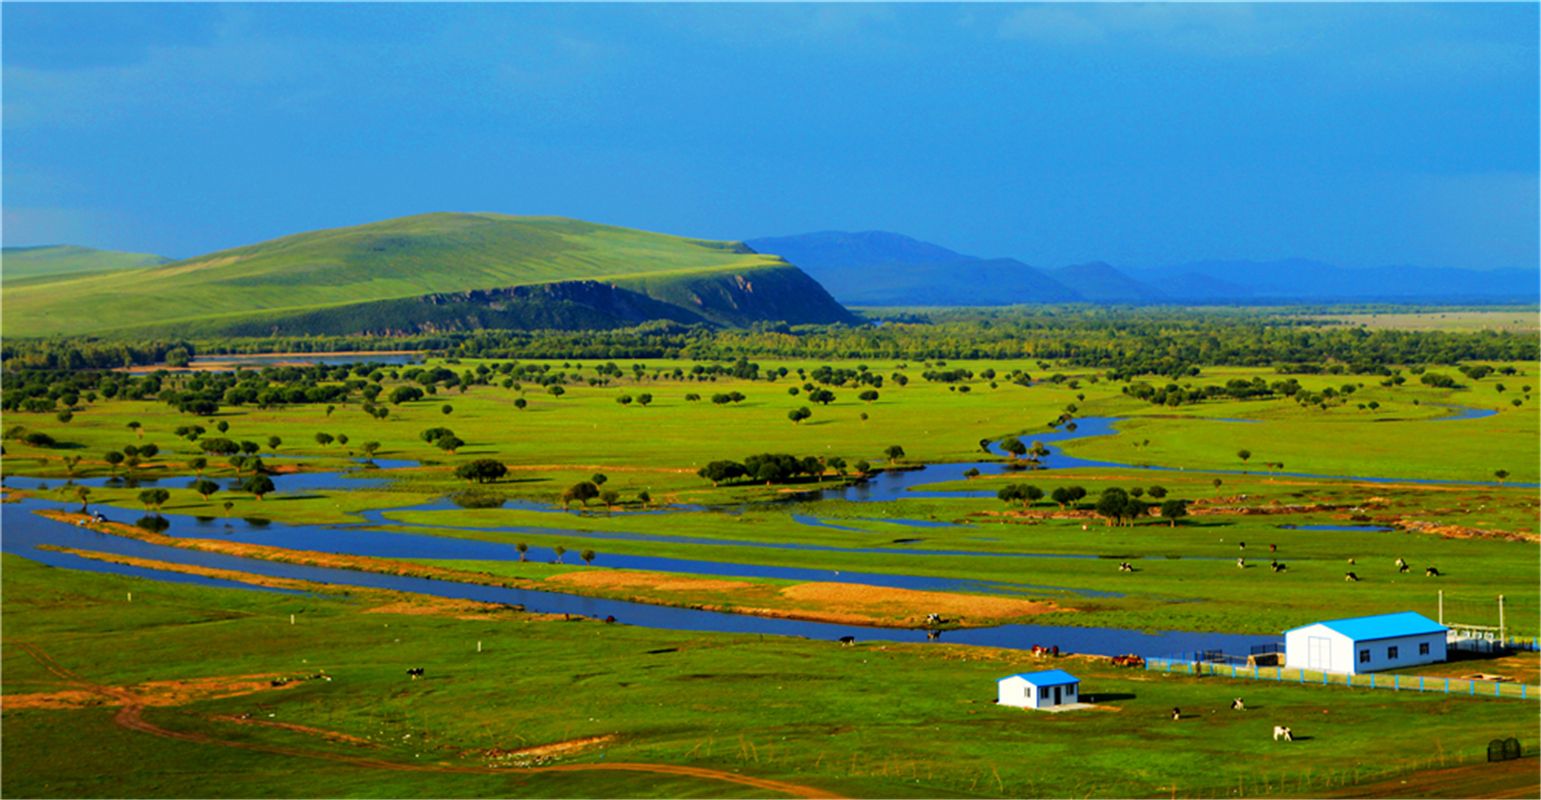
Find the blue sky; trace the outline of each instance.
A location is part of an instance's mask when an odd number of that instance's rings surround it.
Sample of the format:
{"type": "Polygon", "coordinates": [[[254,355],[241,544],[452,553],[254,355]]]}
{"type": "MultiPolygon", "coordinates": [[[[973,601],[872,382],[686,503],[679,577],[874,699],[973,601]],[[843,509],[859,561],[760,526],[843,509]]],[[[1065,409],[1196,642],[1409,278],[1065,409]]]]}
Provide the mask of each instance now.
{"type": "Polygon", "coordinates": [[[898,231],[981,256],[1013,256],[1044,267],[1097,259],[1136,267],[1212,258],[1312,258],[1347,265],[1536,266],[1538,242],[1538,16],[1537,5],[622,5],[3,5],[5,244],[65,242],[184,256],[295,232],[436,210],[553,214],[694,236],[733,239],[831,229],[898,231]]]}

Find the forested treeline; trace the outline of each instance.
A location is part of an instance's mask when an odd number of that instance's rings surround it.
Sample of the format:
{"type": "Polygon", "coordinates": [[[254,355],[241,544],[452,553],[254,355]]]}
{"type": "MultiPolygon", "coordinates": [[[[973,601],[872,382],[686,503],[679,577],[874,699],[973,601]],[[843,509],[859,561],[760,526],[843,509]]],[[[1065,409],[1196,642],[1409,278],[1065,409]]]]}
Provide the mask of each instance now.
{"type": "Polygon", "coordinates": [[[1260,312],[1141,309],[1013,309],[969,312],[954,310],[897,316],[868,326],[760,326],[748,329],[724,329],[655,322],[627,329],[596,331],[519,331],[493,330],[396,337],[328,337],[229,339],[186,342],[117,342],[109,340],[61,340],[7,341],[2,349],[6,368],[86,369],[157,363],[191,355],[345,351],[420,350],[445,356],[493,358],[676,359],[732,361],[744,356],[814,359],[1039,359],[1110,370],[1119,376],[1148,375],[1183,376],[1202,366],[1274,367],[1287,372],[1378,372],[1388,365],[1453,364],[1465,361],[1536,360],[1541,354],[1535,337],[1500,331],[1466,332],[1378,330],[1323,325],[1301,318],[1260,312]]]}

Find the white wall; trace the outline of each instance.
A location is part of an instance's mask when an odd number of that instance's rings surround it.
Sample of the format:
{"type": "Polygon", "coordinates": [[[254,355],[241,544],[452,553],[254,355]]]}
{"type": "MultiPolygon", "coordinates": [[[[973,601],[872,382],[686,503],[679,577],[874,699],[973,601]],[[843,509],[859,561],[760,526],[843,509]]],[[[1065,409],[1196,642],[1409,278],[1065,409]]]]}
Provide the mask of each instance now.
{"type": "MultiPolygon", "coordinates": [[[[1053,706],[1053,687],[1040,687],[1036,689],[1021,678],[1011,677],[998,682],[998,704],[1029,708],[1045,708],[1053,706]]],[[[1061,696],[1060,705],[1078,702],[1078,683],[1060,686],[1061,696]]]]}
{"type": "Polygon", "coordinates": [[[1446,637],[1444,632],[1356,642],[1320,624],[1286,632],[1286,663],[1288,667],[1345,674],[1355,674],[1441,662],[1446,659],[1446,637]],[[1429,652],[1426,656],[1419,653],[1419,644],[1429,644],[1429,652]],[[1369,650],[1369,661],[1360,662],[1360,651],[1369,650]],[[1391,658],[1388,651],[1393,647],[1397,649],[1397,658],[1391,658]]]}

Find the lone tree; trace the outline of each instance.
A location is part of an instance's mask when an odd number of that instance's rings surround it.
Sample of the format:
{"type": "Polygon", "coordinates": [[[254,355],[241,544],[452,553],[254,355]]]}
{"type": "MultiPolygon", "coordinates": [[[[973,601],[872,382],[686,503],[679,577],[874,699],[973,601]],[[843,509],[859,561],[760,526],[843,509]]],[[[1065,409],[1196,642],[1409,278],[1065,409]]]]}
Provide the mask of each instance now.
{"type": "Polygon", "coordinates": [[[271,479],[264,475],[258,474],[247,479],[242,485],[243,490],[253,495],[260,501],[268,494],[275,490],[275,486],[271,479]]]}
{"type": "Polygon", "coordinates": [[[563,557],[567,551],[565,547],[561,545],[557,545],[553,549],[555,557],[555,562],[559,564],[563,563],[563,557]]]}
{"type": "Polygon", "coordinates": [[[648,508],[652,502],[652,498],[649,492],[645,490],[638,492],[637,499],[642,508],[648,508]]]}
{"type": "Polygon", "coordinates": [[[519,554],[519,561],[524,563],[527,559],[527,555],[529,548],[528,544],[519,541],[515,546],[519,554]]]}
{"type": "Polygon", "coordinates": [[[1212,479],[1212,486],[1216,489],[1217,493],[1223,484],[1223,480],[1219,478],[1212,479]]]}
{"type": "Polygon", "coordinates": [[[381,448],[381,443],[377,441],[366,441],[361,446],[361,450],[366,458],[372,460],[375,455],[381,448]]]}
{"type": "Polygon", "coordinates": [[[1163,486],[1157,485],[1153,485],[1146,491],[1153,499],[1161,500],[1167,496],[1168,492],[1163,486]]]}
{"type": "Polygon", "coordinates": [[[217,482],[206,479],[198,479],[191,484],[189,488],[200,495],[207,502],[213,494],[218,492],[221,487],[217,482]]]}
{"type": "Polygon", "coordinates": [[[125,456],[122,452],[114,451],[109,451],[104,455],[104,459],[108,464],[113,472],[116,473],[117,469],[125,460],[125,456]]]}
{"type": "Polygon", "coordinates": [[[143,425],[138,421],[131,421],[126,426],[128,429],[133,430],[142,440],[143,434],[143,425]]]}
{"type": "Polygon", "coordinates": [[[81,504],[81,513],[85,513],[87,509],[87,504],[91,491],[89,487],[83,486],[77,486],[74,493],[81,504]]]}
{"type": "Polygon", "coordinates": [[[585,549],[579,555],[586,565],[591,565],[597,555],[595,551],[591,549],[585,549]]]}
{"type": "Polygon", "coordinates": [[[207,466],[207,459],[203,457],[195,457],[188,462],[189,467],[195,472],[195,474],[201,475],[203,471],[207,466]]]}
{"type": "Polygon", "coordinates": [[[858,396],[859,399],[869,404],[878,400],[880,396],[879,392],[874,390],[868,390],[861,392],[858,396]]]}
{"type": "Polygon", "coordinates": [[[1160,507],[1160,516],[1168,521],[1170,527],[1175,527],[1177,520],[1188,515],[1187,506],[1187,501],[1179,499],[1170,499],[1162,503],[1160,507]]]}
{"type": "Polygon", "coordinates": [[[1237,456],[1244,464],[1251,458],[1252,454],[1248,449],[1242,449],[1237,452],[1237,456]]]}
{"type": "Polygon", "coordinates": [[[568,507],[572,501],[577,501],[587,506],[588,501],[599,496],[599,488],[590,481],[581,481],[566,489],[561,497],[564,508],[568,507]]]}
{"type": "Polygon", "coordinates": [[[505,476],[508,472],[507,468],[501,461],[494,459],[477,459],[459,466],[455,471],[455,476],[469,482],[484,483],[495,481],[505,476]]]}
{"type": "Polygon", "coordinates": [[[1014,459],[1018,459],[1024,456],[1028,451],[1027,447],[1018,437],[1009,437],[1001,441],[1001,448],[1010,455],[1014,459]]]}
{"type": "Polygon", "coordinates": [[[884,453],[891,464],[904,458],[906,454],[904,448],[899,445],[891,445],[885,449],[884,453]]]}
{"type": "Polygon", "coordinates": [[[1510,474],[1506,469],[1499,469],[1494,472],[1494,475],[1501,484],[1503,483],[1510,474]]]}
{"type": "Polygon", "coordinates": [[[591,476],[590,481],[597,486],[602,486],[608,481],[608,477],[603,473],[596,473],[591,476]]]}
{"type": "Polygon", "coordinates": [[[170,499],[170,492],[165,489],[160,488],[144,489],[138,493],[138,499],[147,511],[152,509],[158,511],[163,504],[170,499]]]}
{"type": "Polygon", "coordinates": [[[322,446],[326,446],[330,444],[334,441],[334,437],[331,434],[323,432],[317,432],[314,437],[315,441],[322,446]]]}
{"type": "Polygon", "coordinates": [[[515,399],[513,403],[516,409],[522,411],[527,408],[528,402],[525,398],[521,397],[515,399]]]}
{"type": "Polygon", "coordinates": [[[437,439],[434,443],[438,448],[447,452],[453,454],[466,443],[458,437],[451,435],[437,439]]]}
{"type": "Polygon", "coordinates": [[[808,407],[804,406],[788,411],[787,417],[796,424],[811,417],[812,413],[808,407]]]}
{"type": "Polygon", "coordinates": [[[648,393],[642,393],[637,396],[636,401],[640,407],[646,407],[651,404],[654,398],[652,394],[648,393]]]}
{"type": "Polygon", "coordinates": [[[282,443],[282,439],[275,435],[273,436],[269,436],[266,441],[269,448],[273,451],[277,451],[282,443]]]}
{"type": "Polygon", "coordinates": [[[620,493],[612,489],[610,490],[605,490],[600,493],[600,499],[607,511],[611,510],[620,502],[620,493]]]}
{"type": "Polygon", "coordinates": [[[453,411],[453,406],[449,404],[445,404],[441,406],[441,410],[442,414],[446,415],[450,415],[453,411]]]}

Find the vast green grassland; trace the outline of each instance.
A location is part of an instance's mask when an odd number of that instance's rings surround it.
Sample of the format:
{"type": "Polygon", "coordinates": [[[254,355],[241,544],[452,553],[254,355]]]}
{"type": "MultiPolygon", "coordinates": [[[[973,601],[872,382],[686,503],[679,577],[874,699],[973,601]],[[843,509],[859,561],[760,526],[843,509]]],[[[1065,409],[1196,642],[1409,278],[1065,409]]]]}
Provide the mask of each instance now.
{"type": "Polygon", "coordinates": [[[497,764],[488,752],[604,736],[560,759],[564,763],[631,762],[684,765],[751,775],[851,796],[1302,796],[1421,768],[1479,760],[1489,739],[1534,730],[1534,705],[1525,702],[1170,677],[1077,660],[1056,662],[1082,675],[1084,694],[1107,709],[1042,715],[993,705],[996,677],[1046,665],[1028,655],[975,648],[859,646],[739,636],[704,636],[494,614],[478,620],[431,614],[365,613],[389,598],[343,600],[211,589],[51,570],[6,558],[6,695],[66,689],[17,644],[33,645],[89,682],[121,687],[181,677],[331,675],[289,689],[143,709],[143,718],[157,728],[207,740],[173,740],[115,725],[113,707],[5,711],[5,791],[14,796],[530,795],[535,796],[775,796],[743,785],[677,776],[606,772],[464,774],[404,771],[328,759],[364,757],[382,763],[434,768],[497,764]],[[1271,741],[1274,724],[1289,724],[1300,739],[1291,745],[1271,741]],[[239,715],[311,730],[231,723],[239,715]],[[316,730],[357,737],[356,745],[324,738],[316,730]],[[1249,710],[1232,713],[1229,700],[1244,694],[1249,710]],[[283,755],[228,746],[285,747],[283,755]],[[423,666],[424,679],[409,680],[405,669],[423,666]],[[1412,719],[1419,735],[1404,735],[1412,719]]]}
{"type": "MultiPolygon", "coordinates": [[[[1468,622],[1493,622],[1497,593],[1507,596],[1511,634],[1541,635],[1541,568],[1536,557],[1541,426],[1531,391],[1541,365],[1515,362],[1516,375],[1466,380],[1462,389],[1381,385],[1382,375],[1298,375],[1304,391],[1356,386],[1350,402],[1323,409],[1282,398],[1157,406],[1130,396],[1098,370],[1011,360],[952,362],[977,376],[951,385],[920,377],[940,365],[872,359],[865,368],[889,378],[871,403],[844,386],[829,405],[810,403],[798,373],[825,362],[760,360],[761,373],[786,366],[780,379],[675,380],[694,361],[647,360],[639,375],[602,379],[593,361],[549,362],[581,377],[558,398],[531,382],[440,390],[376,420],[355,405],[227,406],[210,418],[180,415],[161,401],[86,401],[67,423],[50,413],[8,412],[5,424],[52,435],[55,448],[5,441],[4,473],[50,477],[39,497],[68,500],[67,477],[108,475],[105,452],[153,441],[161,452],[134,471],[142,477],[190,476],[198,447],[172,431],[193,422],[232,440],[282,440],[267,466],[312,471],[354,467],[364,442],[380,442],[379,459],[416,459],[418,467],[359,473],[392,478],[384,487],[251,495],[226,489],[206,501],[173,479],[167,513],[264,518],[291,523],[357,523],[365,511],[406,507],[471,488],[452,471],[472,459],[496,458],[510,473],[479,491],[554,504],[566,487],[604,472],[620,501],[557,514],[514,507],[387,512],[387,530],[599,553],[592,565],[425,559],[421,561],[554,590],[669,604],[759,607],[796,582],[757,578],[699,591],[665,585],[693,575],[615,569],[612,557],[651,556],[836,571],[974,579],[990,586],[969,592],[1054,601],[1058,610],[1026,621],[1061,625],[1270,634],[1318,619],[1412,609],[1434,616],[1440,589],[1451,613],[1468,622]],[[1076,417],[1120,417],[1115,434],[1069,442],[1069,455],[1126,465],[991,474],[964,481],[952,469],[925,489],[985,491],[984,497],[918,496],[870,504],[805,496],[856,479],[830,470],[816,481],[713,485],[695,474],[706,462],[768,452],[870,461],[875,469],[1002,459],[982,451],[980,441],[1018,434],[1029,443],[1072,406],[1076,417]],[[1160,487],[1190,503],[1190,515],[1173,527],[1154,517],[1115,527],[1087,508],[999,502],[992,494],[1012,482],[1052,488],[1160,487]],[[450,454],[422,440],[421,431],[449,426],[466,444],[450,454]],[[977,377],[985,370],[1032,372],[1030,387],[977,377]],[[572,579],[576,573],[642,582],[623,591],[572,579]],[[1312,531],[1287,526],[1380,524],[1394,531],[1312,531]],[[1494,411],[1484,418],[1448,420],[1457,407],[1494,411]],[[348,436],[347,445],[317,443],[318,432],[348,436]],[[795,425],[786,412],[807,405],[813,417],[795,425]],[[669,541],[611,538],[619,533],[674,537],[669,541]],[[712,395],[733,392],[744,400],[716,405],[712,395]],[[667,503],[704,505],[658,514],[667,503]],[[800,543],[842,550],[772,548],[800,543]]],[[[994,706],[995,678],[1048,664],[1024,653],[949,645],[838,644],[786,638],[665,632],[320,588],[308,596],[218,589],[50,569],[5,556],[3,690],[7,698],[69,688],[39,662],[38,650],[91,682],[112,686],[216,676],[331,674],[284,690],[143,707],[149,729],[126,727],[111,703],[65,708],[7,707],[4,718],[7,795],[768,796],[788,793],[694,774],[409,771],[382,765],[452,769],[511,763],[487,753],[606,736],[552,757],[557,764],[642,763],[701,767],[851,796],[1314,796],[1480,758],[1490,738],[1535,733],[1534,702],[1233,682],[1116,669],[1097,659],[1063,660],[1105,708],[1048,716],[994,706]],[[1302,740],[1274,744],[1273,725],[1291,725],[1302,740]],[[231,723],[240,715],[302,728],[231,723]],[[76,754],[82,741],[97,755],[87,768],[76,754]],[[1238,694],[1250,710],[1228,710],[1238,694]]],[[[1468,669],[1536,682],[1535,654],[1473,662],[1468,669]]],[[[1265,370],[1211,367],[1180,382],[1198,386],[1279,374],[1265,370]]],[[[137,508],[136,487],[92,489],[91,504],[137,508]]],[[[233,477],[226,460],[211,456],[206,476],[233,477]]],[[[487,362],[432,360],[459,373],[487,362]]]]}

